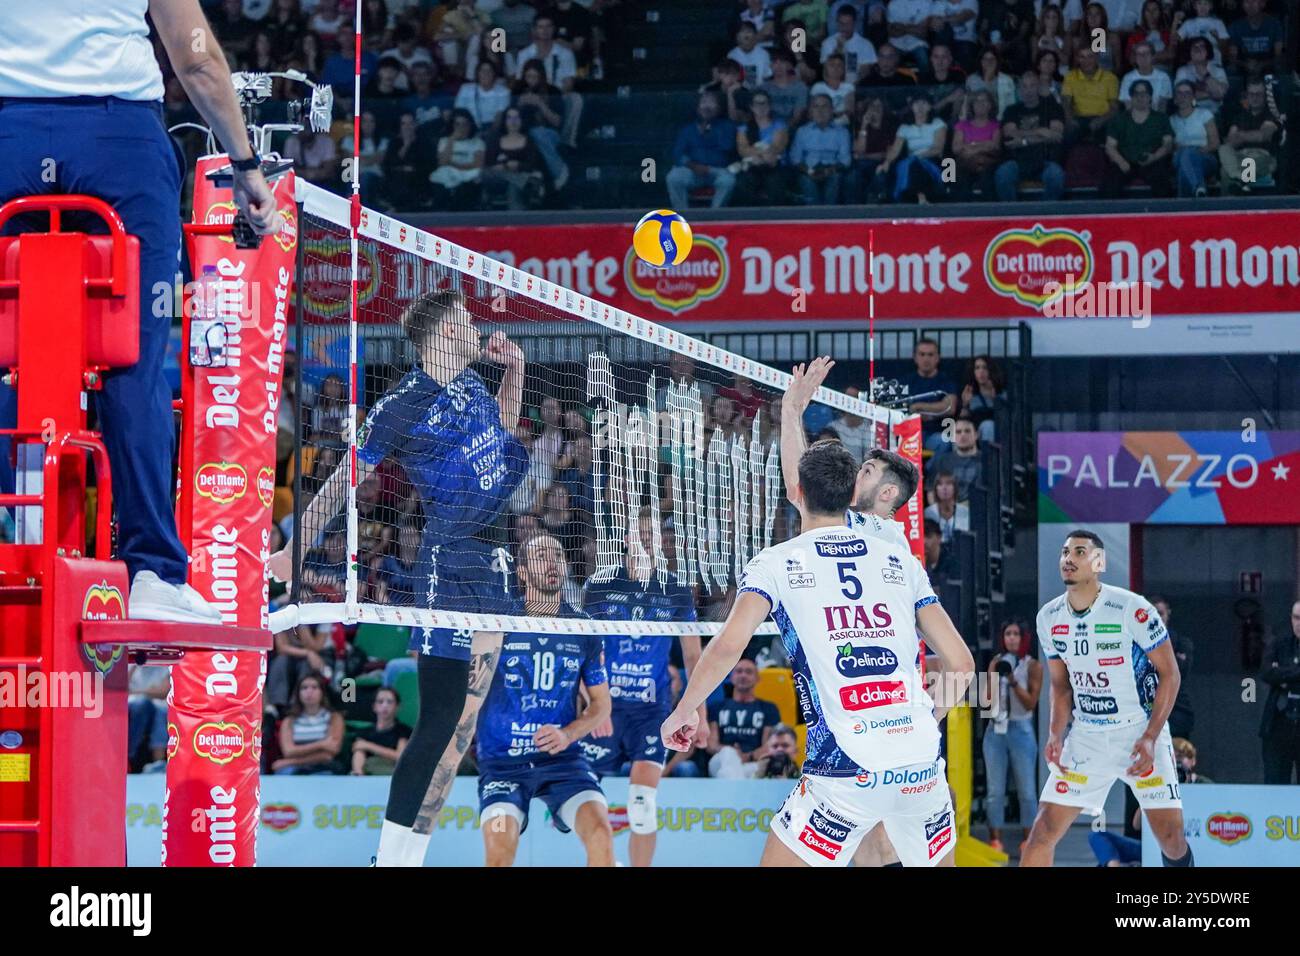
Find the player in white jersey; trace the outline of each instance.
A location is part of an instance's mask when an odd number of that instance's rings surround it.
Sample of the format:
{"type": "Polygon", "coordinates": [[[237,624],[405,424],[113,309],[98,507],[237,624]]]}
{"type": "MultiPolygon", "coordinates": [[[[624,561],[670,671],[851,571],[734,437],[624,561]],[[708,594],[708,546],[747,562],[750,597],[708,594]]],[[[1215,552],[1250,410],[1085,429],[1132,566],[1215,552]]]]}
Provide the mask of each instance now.
{"type": "Polygon", "coordinates": [[[771,613],[790,655],[797,694],[808,733],[803,776],[777,814],[762,859],[762,866],[847,865],[866,833],[882,822],[905,866],[953,865],[956,830],[939,744],[938,714],[920,675],[916,617],[962,692],[975,674],[971,654],[943,614],[925,576],[902,549],[864,535],[843,523],[859,471],[858,463],[839,441],[814,443],[800,458],[797,485],[788,491],[802,518],[803,534],[763,551],[747,565],[733,609],[721,633],[706,647],[682,697],[661,730],[666,747],[687,749],[698,725],[698,707],[733,668],[758,626],[771,613]]]}
{"type": "MultiPolygon", "coordinates": [[[[911,552],[904,526],[892,517],[896,510],[911,499],[919,483],[920,475],[915,466],[897,454],[881,449],[872,449],[862,463],[856,481],[852,506],[845,514],[845,523],[865,535],[893,543],[905,552],[911,552]]],[[[806,366],[799,364],[792,371],[793,380],[782,399],[781,455],[786,486],[792,489],[798,482],[797,465],[806,446],[803,416],[813,396],[836,363],[828,357],[818,357],[806,366]]],[[[878,826],[862,842],[853,859],[854,865],[861,867],[902,866],[882,826],[878,826]]],[[[938,675],[927,659],[927,671],[936,687],[938,675]]]]}
{"type": "Polygon", "coordinates": [[[1074,530],[1067,537],[1061,551],[1060,570],[1067,592],[1043,606],[1037,617],[1037,631],[1048,662],[1052,687],[1049,737],[1043,752],[1051,773],[1040,798],[1040,808],[1023,851],[1021,866],[1051,866],[1055,846],[1082,809],[1100,809],[1116,779],[1123,779],[1134,794],[1161,849],[1165,866],[1192,867],[1192,852],[1185,839],[1176,763],[1166,722],[1179,690],[1180,674],[1166,628],[1154,607],[1142,595],[1100,582],[1099,575],[1106,569],[1103,540],[1090,530],[1074,530]]]}

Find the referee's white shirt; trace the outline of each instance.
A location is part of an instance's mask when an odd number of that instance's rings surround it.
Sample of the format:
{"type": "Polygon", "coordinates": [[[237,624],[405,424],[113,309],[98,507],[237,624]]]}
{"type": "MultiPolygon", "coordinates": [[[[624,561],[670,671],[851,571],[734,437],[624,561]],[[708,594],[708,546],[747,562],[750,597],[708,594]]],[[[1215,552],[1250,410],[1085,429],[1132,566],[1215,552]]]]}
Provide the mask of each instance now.
{"type": "Polygon", "coordinates": [[[148,0],[4,0],[0,18],[0,97],[41,97],[108,96],[131,100],[162,100],[164,92],[162,76],[149,40],[146,19],[148,0]]]}

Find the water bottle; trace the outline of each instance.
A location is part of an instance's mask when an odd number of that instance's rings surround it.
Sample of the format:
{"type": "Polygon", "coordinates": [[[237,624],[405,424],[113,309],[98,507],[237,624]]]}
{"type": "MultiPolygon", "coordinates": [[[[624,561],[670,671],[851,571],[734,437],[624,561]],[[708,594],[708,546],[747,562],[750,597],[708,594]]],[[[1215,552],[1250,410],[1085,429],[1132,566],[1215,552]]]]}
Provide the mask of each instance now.
{"type": "Polygon", "coordinates": [[[225,349],[226,341],[226,327],[220,311],[221,286],[215,265],[205,265],[195,289],[190,327],[190,365],[196,367],[224,367],[226,363],[225,349]]]}

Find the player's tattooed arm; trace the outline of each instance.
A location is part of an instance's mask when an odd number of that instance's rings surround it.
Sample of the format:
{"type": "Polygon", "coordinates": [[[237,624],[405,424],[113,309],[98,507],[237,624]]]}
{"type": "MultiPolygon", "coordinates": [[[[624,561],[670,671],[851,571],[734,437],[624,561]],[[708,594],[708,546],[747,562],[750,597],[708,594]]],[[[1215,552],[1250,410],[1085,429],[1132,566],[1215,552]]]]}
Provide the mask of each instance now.
{"type": "Polygon", "coordinates": [[[803,416],[813,396],[836,363],[828,357],[818,357],[806,366],[799,364],[792,371],[793,380],[782,398],[781,454],[783,477],[787,493],[791,494],[798,482],[798,463],[807,446],[803,422],[803,416]]]}
{"type": "Polygon", "coordinates": [[[471,655],[466,703],[451,740],[437,766],[413,826],[414,832],[423,834],[432,832],[473,736],[479,712],[490,688],[501,653],[501,643],[498,639],[488,650],[471,655]]]}

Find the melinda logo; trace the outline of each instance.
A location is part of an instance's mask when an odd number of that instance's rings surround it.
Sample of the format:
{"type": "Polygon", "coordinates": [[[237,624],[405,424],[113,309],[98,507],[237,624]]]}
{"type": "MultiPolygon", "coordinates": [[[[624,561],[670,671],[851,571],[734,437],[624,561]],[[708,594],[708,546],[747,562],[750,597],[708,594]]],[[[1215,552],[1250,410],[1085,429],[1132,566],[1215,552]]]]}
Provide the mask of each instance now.
{"type": "Polygon", "coordinates": [[[1014,229],[1001,232],[989,243],[984,258],[984,270],[987,283],[994,292],[1036,310],[1065,293],[1072,293],[1078,286],[1091,280],[1094,270],[1093,254],[1089,244],[1090,235],[1063,228],[1048,229],[1037,223],[1030,230],[1014,229]],[[1070,287],[1064,286],[1067,276],[1073,276],[1070,287]]]}
{"type": "Polygon", "coordinates": [[[694,236],[693,247],[686,261],[679,265],[656,268],[641,260],[630,247],[626,255],[624,266],[624,279],[629,292],[634,296],[674,315],[693,309],[697,304],[719,297],[725,289],[730,274],[724,239],[705,236],[697,232],[694,236]]]}
{"type": "Polygon", "coordinates": [[[898,668],[898,660],[893,651],[886,647],[876,646],[856,647],[849,643],[837,646],[836,666],[840,674],[847,677],[877,676],[891,673],[898,668]]]}
{"type": "Polygon", "coordinates": [[[1206,822],[1206,833],[1213,839],[1226,845],[1231,845],[1248,839],[1252,832],[1252,826],[1250,820],[1244,814],[1231,812],[1221,812],[1210,815],[1206,822]]]}
{"type": "Polygon", "coordinates": [[[233,723],[221,723],[207,722],[196,728],[193,737],[193,750],[197,755],[220,765],[227,764],[244,753],[246,747],[244,730],[240,725],[233,723]]]}
{"type": "Polygon", "coordinates": [[[195,489],[199,495],[221,504],[229,503],[243,496],[247,488],[247,474],[243,467],[236,463],[209,463],[200,466],[195,475],[195,489]]]}
{"type": "Polygon", "coordinates": [[[265,467],[258,470],[256,486],[258,497],[266,507],[272,507],[275,489],[273,468],[265,467]]]}

